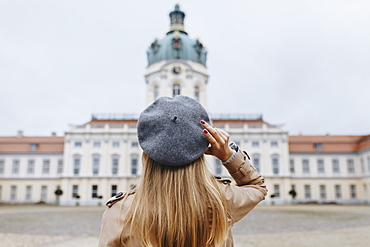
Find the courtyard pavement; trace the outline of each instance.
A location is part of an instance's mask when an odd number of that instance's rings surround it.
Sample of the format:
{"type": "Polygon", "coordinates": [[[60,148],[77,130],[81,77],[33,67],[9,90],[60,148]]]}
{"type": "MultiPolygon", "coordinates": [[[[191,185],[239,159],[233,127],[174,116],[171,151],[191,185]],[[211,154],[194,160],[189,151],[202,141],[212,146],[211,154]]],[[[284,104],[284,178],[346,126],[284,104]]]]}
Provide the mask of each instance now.
{"type": "MultiPolygon", "coordinates": [[[[341,246],[346,247],[370,247],[370,206],[318,205],[292,205],[290,206],[258,206],[246,217],[234,225],[233,230],[235,247],[282,247],[288,246],[301,247],[341,246]]],[[[49,246],[58,247],[76,246],[83,247],[97,246],[100,227],[100,220],[105,207],[61,207],[45,205],[20,205],[8,206],[0,205],[0,247],[24,247],[28,246],[43,247],[49,246]]]]}

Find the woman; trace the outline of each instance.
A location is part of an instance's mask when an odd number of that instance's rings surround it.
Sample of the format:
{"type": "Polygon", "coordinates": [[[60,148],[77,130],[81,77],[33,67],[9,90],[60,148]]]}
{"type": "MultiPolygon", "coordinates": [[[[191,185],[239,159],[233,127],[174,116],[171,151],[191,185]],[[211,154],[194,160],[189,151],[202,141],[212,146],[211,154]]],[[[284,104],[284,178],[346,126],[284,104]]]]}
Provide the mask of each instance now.
{"type": "Polygon", "coordinates": [[[140,184],[136,190],[118,194],[107,202],[108,207],[103,216],[99,246],[151,246],[155,247],[184,246],[192,247],[217,246],[233,246],[233,241],[230,230],[232,225],[243,217],[265,198],[267,191],[263,178],[254,167],[250,164],[248,154],[242,151],[234,144],[228,145],[229,135],[225,131],[212,127],[207,113],[203,107],[195,100],[185,96],[177,96],[173,98],[161,97],[141,113],[138,123],[138,139],[143,152],[142,162],[143,168],[140,184]],[[233,178],[235,183],[228,179],[215,179],[208,170],[205,163],[204,154],[212,155],[221,160],[233,178]]]}

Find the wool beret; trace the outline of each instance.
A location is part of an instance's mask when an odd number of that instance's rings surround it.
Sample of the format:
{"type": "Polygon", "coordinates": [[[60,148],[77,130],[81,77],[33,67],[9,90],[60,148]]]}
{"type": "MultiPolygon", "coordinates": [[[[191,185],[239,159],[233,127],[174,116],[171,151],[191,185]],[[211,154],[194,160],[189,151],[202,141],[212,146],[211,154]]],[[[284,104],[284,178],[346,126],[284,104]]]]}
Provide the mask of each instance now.
{"type": "Polygon", "coordinates": [[[209,143],[203,133],[203,128],[199,121],[204,120],[210,123],[210,119],[206,111],[199,102],[189,97],[180,95],[172,98],[168,97],[160,97],[143,111],[139,117],[137,129],[139,144],[145,153],[154,160],[163,165],[172,166],[181,166],[189,164],[202,156],[208,147],[209,143]]]}

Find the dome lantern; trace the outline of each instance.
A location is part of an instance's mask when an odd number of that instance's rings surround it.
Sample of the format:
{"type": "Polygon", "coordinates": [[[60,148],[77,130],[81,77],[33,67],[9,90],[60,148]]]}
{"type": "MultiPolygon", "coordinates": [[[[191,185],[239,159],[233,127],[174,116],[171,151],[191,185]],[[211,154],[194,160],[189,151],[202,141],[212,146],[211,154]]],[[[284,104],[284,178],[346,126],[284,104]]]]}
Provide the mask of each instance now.
{"type": "Polygon", "coordinates": [[[178,4],[175,5],[175,10],[172,11],[169,15],[171,23],[169,33],[170,33],[174,31],[180,31],[186,33],[184,30],[184,23],[185,13],[180,10],[180,8],[178,4]]]}

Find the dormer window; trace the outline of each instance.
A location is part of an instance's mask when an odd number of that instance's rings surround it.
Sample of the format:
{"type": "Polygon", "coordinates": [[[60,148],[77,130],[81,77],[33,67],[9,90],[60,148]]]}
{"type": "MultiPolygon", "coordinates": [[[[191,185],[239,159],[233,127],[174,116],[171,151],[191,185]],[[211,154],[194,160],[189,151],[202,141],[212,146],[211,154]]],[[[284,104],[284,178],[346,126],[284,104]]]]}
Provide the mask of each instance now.
{"type": "Polygon", "coordinates": [[[199,101],[200,91],[198,84],[196,87],[195,85],[194,92],[194,98],[198,101],[199,101]]]}
{"type": "Polygon", "coordinates": [[[159,89],[158,85],[156,85],[153,87],[154,99],[154,100],[158,99],[159,95],[159,89]]]}
{"type": "Polygon", "coordinates": [[[322,143],[314,143],[314,147],[316,151],[322,151],[322,143]]]}
{"type": "Polygon", "coordinates": [[[35,143],[31,143],[33,144],[30,144],[30,151],[36,151],[38,146],[39,145],[35,143]]]}

